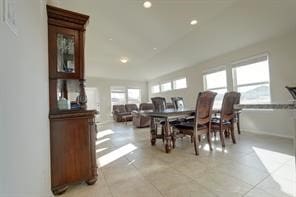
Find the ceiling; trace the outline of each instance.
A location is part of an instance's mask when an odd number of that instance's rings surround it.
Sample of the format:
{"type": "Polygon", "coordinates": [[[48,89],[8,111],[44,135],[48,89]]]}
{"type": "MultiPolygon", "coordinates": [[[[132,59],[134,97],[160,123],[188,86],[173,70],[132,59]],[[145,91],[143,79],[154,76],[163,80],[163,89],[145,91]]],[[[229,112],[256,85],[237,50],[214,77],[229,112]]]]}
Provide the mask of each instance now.
{"type": "Polygon", "coordinates": [[[269,38],[296,28],[296,0],[290,0],[166,0],[151,0],[153,6],[148,9],[143,8],[143,0],[60,0],[61,7],[90,15],[90,21],[86,33],[86,76],[146,81],[174,71],[200,63],[214,57],[224,54],[269,38]],[[120,62],[120,57],[128,57],[129,62],[125,64],[120,62]],[[189,24],[192,19],[199,20],[198,24],[193,27],[189,24]]]}

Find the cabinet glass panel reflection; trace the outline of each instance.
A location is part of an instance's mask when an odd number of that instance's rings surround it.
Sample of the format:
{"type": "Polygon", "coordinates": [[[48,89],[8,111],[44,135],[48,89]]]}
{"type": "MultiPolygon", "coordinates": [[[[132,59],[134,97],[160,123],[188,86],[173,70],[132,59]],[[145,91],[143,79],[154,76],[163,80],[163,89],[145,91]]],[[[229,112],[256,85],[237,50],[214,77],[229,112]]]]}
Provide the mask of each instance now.
{"type": "Polygon", "coordinates": [[[58,72],[75,73],[75,61],[74,57],[75,53],[74,40],[74,36],[67,35],[61,34],[57,34],[57,70],[58,72]]]}

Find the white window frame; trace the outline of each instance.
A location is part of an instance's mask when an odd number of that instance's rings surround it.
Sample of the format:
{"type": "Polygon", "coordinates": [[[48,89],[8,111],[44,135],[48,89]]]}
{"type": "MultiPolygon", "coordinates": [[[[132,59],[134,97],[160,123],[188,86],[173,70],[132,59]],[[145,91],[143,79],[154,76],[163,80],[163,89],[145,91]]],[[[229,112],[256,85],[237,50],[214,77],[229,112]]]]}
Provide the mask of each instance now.
{"type": "Polygon", "coordinates": [[[231,64],[232,76],[233,86],[233,90],[237,92],[240,87],[245,87],[259,85],[268,85],[269,87],[269,102],[260,102],[258,103],[268,104],[272,102],[271,94],[270,77],[270,66],[269,55],[267,54],[263,54],[255,56],[249,58],[238,61],[231,64]],[[269,74],[269,81],[256,82],[243,84],[241,85],[237,85],[237,79],[236,68],[246,66],[260,62],[262,61],[267,61],[269,74]]]}
{"type": "Polygon", "coordinates": [[[142,100],[142,89],[138,87],[133,87],[117,86],[112,86],[110,87],[110,91],[111,107],[111,113],[113,109],[112,100],[112,92],[124,93],[125,94],[124,99],[125,97],[125,103],[124,101],[123,106],[124,104],[128,104],[129,101],[128,92],[129,89],[139,89],[140,91],[140,98],[139,103],[133,103],[136,104],[140,104],[142,100]],[[115,89],[116,89],[117,87],[119,91],[111,91],[115,89]],[[119,90],[122,89],[122,91],[119,90]]]}
{"type": "MultiPolygon", "coordinates": [[[[227,70],[226,66],[221,66],[219,67],[215,68],[217,69],[212,69],[208,71],[203,73],[203,83],[204,91],[211,91],[216,92],[220,90],[224,90],[225,89],[227,93],[228,89],[228,83],[227,74],[227,70]],[[207,87],[207,83],[206,76],[212,74],[219,72],[221,72],[223,71],[225,72],[226,86],[222,86],[213,88],[209,88],[207,87]]],[[[221,108],[222,106],[223,98],[220,102],[220,99],[218,103],[217,98],[217,96],[214,102],[214,107],[217,108],[221,108]]]]}
{"type": "Polygon", "coordinates": [[[130,100],[128,92],[130,90],[136,90],[134,89],[139,90],[139,101],[136,103],[130,103],[133,104],[137,104],[139,106],[141,102],[141,89],[139,88],[127,88],[126,93],[126,98],[127,96],[126,103],[129,103],[130,100]]]}
{"type": "Polygon", "coordinates": [[[154,84],[156,85],[152,85],[151,88],[151,93],[154,94],[160,93],[160,84],[154,84]],[[157,86],[159,91],[155,92],[154,91],[154,87],[156,87],[157,86]]]}
{"type": "Polygon", "coordinates": [[[164,82],[160,84],[160,90],[161,92],[165,92],[172,91],[172,82],[170,81],[166,81],[168,82],[164,82]],[[163,85],[168,84],[169,82],[170,86],[170,89],[168,90],[163,90],[163,85]]]}
{"type": "Polygon", "coordinates": [[[175,90],[186,89],[187,87],[187,78],[185,77],[181,78],[180,78],[173,81],[173,90],[175,90]],[[186,81],[185,86],[185,87],[180,88],[176,88],[176,82],[182,80],[184,80],[185,78],[185,83],[186,81]]]}
{"type": "Polygon", "coordinates": [[[225,66],[221,67],[221,66],[216,69],[214,69],[204,72],[203,75],[203,83],[204,91],[208,90],[211,91],[219,90],[224,89],[228,90],[228,85],[227,74],[227,70],[225,66]],[[207,86],[206,75],[208,75],[213,74],[219,72],[223,72],[221,71],[225,71],[226,77],[226,86],[222,86],[214,88],[208,88],[207,86]]]}
{"type": "Polygon", "coordinates": [[[125,104],[127,101],[127,97],[126,93],[127,95],[126,91],[127,93],[126,87],[120,86],[112,86],[110,87],[110,91],[111,107],[111,113],[113,109],[112,97],[112,93],[123,93],[124,95],[125,100],[123,104],[125,104]],[[118,89],[118,91],[115,90],[118,89]]]}

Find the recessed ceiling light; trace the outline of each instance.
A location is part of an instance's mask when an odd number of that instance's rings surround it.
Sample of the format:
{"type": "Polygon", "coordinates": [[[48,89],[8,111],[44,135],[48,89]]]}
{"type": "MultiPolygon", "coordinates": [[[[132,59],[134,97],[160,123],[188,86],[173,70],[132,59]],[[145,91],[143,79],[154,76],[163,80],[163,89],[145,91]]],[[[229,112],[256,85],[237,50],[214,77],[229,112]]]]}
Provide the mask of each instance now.
{"type": "Polygon", "coordinates": [[[191,25],[195,25],[199,22],[196,20],[191,20],[190,23],[191,25]]]}
{"type": "Polygon", "coordinates": [[[152,3],[149,1],[145,1],[143,5],[145,9],[146,8],[151,8],[152,7],[152,3]]]}
{"type": "Polygon", "coordinates": [[[126,57],[121,57],[120,60],[123,64],[124,62],[124,64],[128,62],[128,58],[126,57]]]}
{"type": "Polygon", "coordinates": [[[157,50],[156,46],[154,49],[153,47],[153,50],[157,50]]]}
{"type": "Polygon", "coordinates": [[[109,37],[109,41],[112,41],[114,39],[110,38],[109,37]]]}

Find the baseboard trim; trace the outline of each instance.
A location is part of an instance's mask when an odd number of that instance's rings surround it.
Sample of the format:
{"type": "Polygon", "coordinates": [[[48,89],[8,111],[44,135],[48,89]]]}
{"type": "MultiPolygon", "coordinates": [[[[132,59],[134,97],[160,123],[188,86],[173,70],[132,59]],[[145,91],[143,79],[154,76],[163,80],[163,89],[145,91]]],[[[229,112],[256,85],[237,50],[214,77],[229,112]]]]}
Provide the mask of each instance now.
{"type": "Polygon", "coordinates": [[[294,139],[294,136],[283,135],[274,133],[266,132],[267,131],[249,130],[241,129],[242,132],[244,132],[258,134],[267,135],[277,137],[285,138],[290,139],[294,139]]]}

